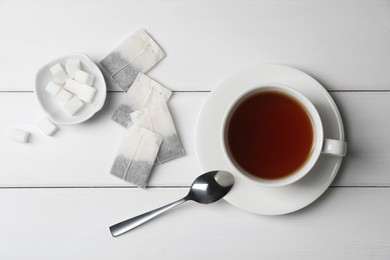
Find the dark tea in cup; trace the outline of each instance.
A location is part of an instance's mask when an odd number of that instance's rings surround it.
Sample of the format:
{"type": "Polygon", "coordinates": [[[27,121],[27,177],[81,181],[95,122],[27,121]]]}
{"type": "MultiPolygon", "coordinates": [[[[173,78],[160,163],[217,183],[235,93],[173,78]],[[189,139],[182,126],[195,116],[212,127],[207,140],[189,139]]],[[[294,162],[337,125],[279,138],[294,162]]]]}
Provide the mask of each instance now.
{"type": "Polygon", "coordinates": [[[315,129],[313,124],[313,120],[304,105],[295,97],[283,91],[272,89],[254,91],[247,94],[237,101],[231,110],[226,121],[225,130],[225,144],[229,155],[234,164],[242,171],[256,179],[273,180],[285,178],[299,171],[306,163],[310,157],[314,148],[315,140],[315,129]]]}

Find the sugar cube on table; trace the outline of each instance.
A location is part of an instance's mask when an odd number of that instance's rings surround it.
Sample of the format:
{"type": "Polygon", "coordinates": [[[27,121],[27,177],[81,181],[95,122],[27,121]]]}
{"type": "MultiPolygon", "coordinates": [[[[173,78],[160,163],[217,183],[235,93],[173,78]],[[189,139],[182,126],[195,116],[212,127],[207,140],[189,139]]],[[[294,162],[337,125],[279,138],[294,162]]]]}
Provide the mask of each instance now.
{"type": "Polygon", "coordinates": [[[76,71],[81,69],[81,64],[79,59],[68,58],[67,60],[65,68],[68,75],[70,77],[74,79],[76,71]]]}
{"type": "Polygon", "coordinates": [[[96,89],[85,84],[84,83],[81,87],[77,96],[83,101],[88,103],[92,103],[91,102],[96,92],[96,89]]]}
{"type": "Polygon", "coordinates": [[[26,131],[19,129],[10,129],[9,136],[9,138],[17,142],[23,143],[27,143],[30,135],[30,133],[26,131]]]}
{"type": "Polygon", "coordinates": [[[58,63],[50,67],[50,71],[53,77],[53,81],[59,84],[63,84],[67,81],[68,77],[64,69],[62,68],[61,64],[58,63]]]}
{"type": "Polygon", "coordinates": [[[82,85],[82,84],[72,79],[68,79],[65,84],[64,86],[65,90],[69,91],[77,95],[81,89],[82,85]]]}
{"type": "Polygon", "coordinates": [[[52,81],[50,81],[47,85],[45,89],[46,91],[52,95],[56,96],[61,89],[61,86],[52,81]]]}
{"type": "Polygon", "coordinates": [[[49,136],[51,136],[58,128],[57,126],[52,123],[49,119],[45,118],[44,118],[38,122],[37,125],[40,130],[45,134],[49,136]]]}
{"type": "Polygon", "coordinates": [[[71,99],[73,95],[71,95],[73,94],[64,89],[60,89],[60,90],[56,96],[61,102],[65,103],[71,99]]]}
{"type": "Polygon", "coordinates": [[[77,70],[75,73],[74,79],[79,82],[87,85],[92,86],[94,81],[94,75],[93,75],[81,70],[77,70]]]}
{"type": "Polygon", "coordinates": [[[83,107],[84,103],[76,96],[72,98],[65,104],[64,109],[71,115],[73,116],[75,114],[83,107]]]}

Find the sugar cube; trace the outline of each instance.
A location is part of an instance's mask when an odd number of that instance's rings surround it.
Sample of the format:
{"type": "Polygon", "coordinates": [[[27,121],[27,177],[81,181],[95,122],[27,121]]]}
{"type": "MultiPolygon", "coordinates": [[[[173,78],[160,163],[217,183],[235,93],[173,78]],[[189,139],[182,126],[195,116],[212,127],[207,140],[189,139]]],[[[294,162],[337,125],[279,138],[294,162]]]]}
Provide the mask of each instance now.
{"type": "Polygon", "coordinates": [[[77,96],[83,101],[88,103],[92,103],[91,102],[96,92],[96,89],[85,84],[84,83],[81,87],[79,92],[77,96]]]}
{"type": "Polygon", "coordinates": [[[68,79],[65,84],[64,87],[67,90],[77,95],[79,92],[81,88],[82,84],[72,79],[68,79]]]}
{"type": "Polygon", "coordinates": [[[81,70],[76,70],[74,79],[79,82],[87,85],[92,86],[92,85],[94,81],[94,77],[93,75],[81,70]]]}
{"type": "Polygon", "coordinates": [[[73,116],[75,114],[83,107],[84,103],[76,96],[72,98],[65,104],[64,109],[71,115],[73,116]]]}
{"type": "Polygon", "coordinates": [[[92,86],[94,82],[95,76],[91,74],[89,74],[89,76],[86,82],[84,83],[90,86],[92,86]]]}
{"type": "Polygon", "coordinates": [[[50,67],[50,71],[53,77],[53,81],[59,84],[63,84],[67,81],[68,77],[64,69],[62,68],[61,64],[58,63],[50,67]]]}
{"type": "Polygon", "coordinates": [[[26,131],[18,129],[10,129],[9,138],[17,142],[23,143],[27,143],[30,135],[30,133],[26,131]]]}
{"type": "Polygon", "coordinates": [[[65,103],[71,99],[73,95],[71,95],[73,94],[64,89],[60,89],[60,90],[56,96],[61,102],[65,103]]]}
{"type": "Polygon", "coordinates": [[[45,118],[44,118],[38,122],[37,125],[40,130],[45,134],[49,136],[50,136],[58,129],[57,126],[52,123],[49,119],[45,118]]]}
{"type": "Polygon", "coordinates": [[[50,81],[47,85],[45,89],[46,91],[52,95],[57,95],[61,88],[62,87],[54,82],[50,81]]]}
{"type": "Polygon", "coordinates": [[[74,79],[76,71],[81,69],[81,64],[79,59],[77,59],[69,58],[66,63],[66,64],[65,68],[68,75],[70,77],[74,79]]]}

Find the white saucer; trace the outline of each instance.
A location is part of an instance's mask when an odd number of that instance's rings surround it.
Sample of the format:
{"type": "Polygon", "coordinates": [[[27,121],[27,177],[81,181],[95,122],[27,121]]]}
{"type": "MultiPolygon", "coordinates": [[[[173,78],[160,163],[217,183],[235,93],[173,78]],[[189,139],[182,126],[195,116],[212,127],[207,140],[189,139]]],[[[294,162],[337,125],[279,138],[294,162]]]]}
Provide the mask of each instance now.
{"type": "Polygon", "coordinates": [[[253,213],[267,215],[279,215],[296,211],[308,205],[317,199],[329,186],[335,177],[342,161],[342,157],[321,155],[314,167],[307,175],[297,182],[290,185],[275,188],[269,187],[263,187],[253,183],[241,176],[239,172],[231,167],[224,156],[221,141],[221,129],[223,117],[230,103],[238,96],[253,86],[271,82],[283,84],[290,86],[301,92],[314,104],[320,115],[323,125],[325,138],[344,140],[344,131],[342,121],[337,107],[332,98],[319,82],[303,72],[293,68],[279,65],[259,65],[253,68],[243,71],[229,78],[212,91],[204,104],[198,119],[196,134],[196,144],[198,157],[201,167],[204,171],[215,170],[225,170],[231,172],[235,177],[235,184],[233,188],[225,198],[226,201],[239,208],[253,213]]]}

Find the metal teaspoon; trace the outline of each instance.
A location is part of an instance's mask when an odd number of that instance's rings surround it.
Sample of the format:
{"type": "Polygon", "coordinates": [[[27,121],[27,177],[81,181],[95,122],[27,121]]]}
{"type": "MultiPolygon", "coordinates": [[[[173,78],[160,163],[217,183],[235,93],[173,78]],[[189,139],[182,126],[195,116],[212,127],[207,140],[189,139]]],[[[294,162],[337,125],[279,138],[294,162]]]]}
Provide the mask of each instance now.
{"type": "Polygon", "coordinates": [[[226,195],[231,189],[234,183],[234,178],[232,174],[224,171],[210,171],[196,178],[192,184],[189,193],[183,198],[167,205],[148,212],[118,223],[110,227],[110,231],[113,236],[116,237],[125,233],[146,222],[170,209],[171,209],[189,200],[191,200],[203,204],[208,204],[217,201],[226,195]]]}

